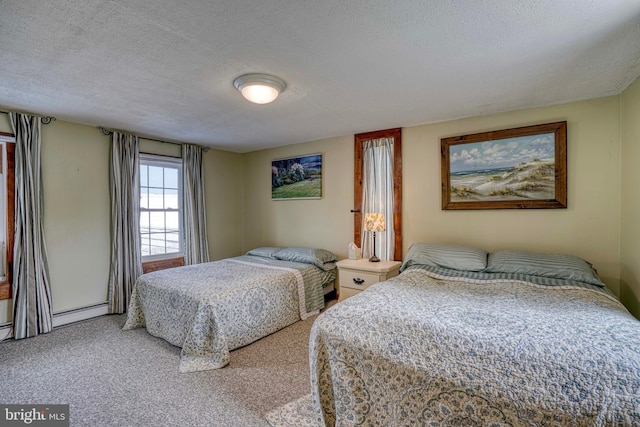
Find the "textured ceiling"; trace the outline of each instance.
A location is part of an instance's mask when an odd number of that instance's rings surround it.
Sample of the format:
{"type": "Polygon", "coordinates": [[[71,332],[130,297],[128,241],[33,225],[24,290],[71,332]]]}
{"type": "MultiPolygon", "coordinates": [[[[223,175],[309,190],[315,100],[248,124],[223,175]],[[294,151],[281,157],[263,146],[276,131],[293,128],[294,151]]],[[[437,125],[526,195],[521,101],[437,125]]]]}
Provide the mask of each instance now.
{"type": "Polygon", "coordinates": [[[24,111],[54,116],[61,120],[125,130],[157,139],[196,143],[236,152],[243,152],[335,136],[427,123],[618,94],[640,74],[640,0],[518,0],[346,0],[188,0],[52,0],[44,2],[0,0],[0,109],[24,111]],[[287,88],[273,104],[250,105],[233,87],[233,78],[248,72],[263,72],[277,75],[287,82],[287,88]]]}

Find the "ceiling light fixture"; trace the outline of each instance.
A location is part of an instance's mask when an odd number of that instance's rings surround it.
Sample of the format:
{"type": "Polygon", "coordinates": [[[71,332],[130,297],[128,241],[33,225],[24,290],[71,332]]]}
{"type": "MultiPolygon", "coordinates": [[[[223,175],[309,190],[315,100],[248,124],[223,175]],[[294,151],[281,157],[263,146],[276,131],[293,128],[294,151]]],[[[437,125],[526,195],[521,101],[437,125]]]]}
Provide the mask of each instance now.
{"type": "Polygon", "coordinates": [[[234,81],[234,85],[248,101],[258,104],[266,104],[274,101],[285,88],[286,86],[285,82],[276,76],[265,74],[253,73],[255,74],[247,74],[237,77],[234,81]]]}

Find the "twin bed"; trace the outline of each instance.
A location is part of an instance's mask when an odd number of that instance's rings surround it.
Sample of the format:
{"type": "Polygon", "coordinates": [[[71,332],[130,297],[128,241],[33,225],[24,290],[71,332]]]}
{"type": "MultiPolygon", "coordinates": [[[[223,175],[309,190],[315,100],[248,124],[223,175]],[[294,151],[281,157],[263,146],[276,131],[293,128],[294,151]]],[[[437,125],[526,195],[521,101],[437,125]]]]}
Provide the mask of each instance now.
{"type": "Polygon", "coordinates": [[[181,348],[179,372],[187,372],[221,368],[229,362],[229,352],[250,343],[319,312],[324,305],[324,294],[332,290],[336,274],[334,253],[320,249],[292,247],[287,248],[263,247],[249,251],[246,255],[212,262],[153,272],[140,276],[133,289],[124,330],[145,327],[149,333],[181,348]]]}
{"type": "Polygon", "coordinates": [[[315,320],[311,333],[310,350],[312,403],[324,425],[349,426],[362,425],[417,426],[539,426],[560,425],[583,426],[640,426],[640,324],[604,286],[590,264],[577,257],[506,251],[489,254],[481,250],[447,245],[414,244],[405,259],[399,276],[376,285],[328,309],[315,320]]]}

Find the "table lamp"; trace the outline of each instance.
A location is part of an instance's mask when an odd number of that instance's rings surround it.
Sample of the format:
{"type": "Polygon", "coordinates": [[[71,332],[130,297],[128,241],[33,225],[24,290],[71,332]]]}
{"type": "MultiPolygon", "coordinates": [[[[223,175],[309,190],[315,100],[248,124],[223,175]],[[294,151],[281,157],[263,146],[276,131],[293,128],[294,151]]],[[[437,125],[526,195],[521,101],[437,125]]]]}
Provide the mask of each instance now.
{"type": "Polygon", "coordinates": [[[373,255],[369,259],[370,262],[378,262],[381,260],[375,255],[376,245],[376,231],[385,231],[385,221],[383,213],[366,213],[364,220],[364,230],[373,232],[373,255]]]}

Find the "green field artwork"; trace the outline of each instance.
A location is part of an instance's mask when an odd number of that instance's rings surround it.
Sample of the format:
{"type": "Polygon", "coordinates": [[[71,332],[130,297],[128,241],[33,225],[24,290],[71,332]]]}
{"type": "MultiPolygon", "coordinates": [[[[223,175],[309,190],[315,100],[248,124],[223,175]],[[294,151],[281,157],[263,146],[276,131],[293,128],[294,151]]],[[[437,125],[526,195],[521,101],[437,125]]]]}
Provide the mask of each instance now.
{"type": "Polygon", "coordinates": [[[281,159],[272,161],[272,199],[277,200],[300,199],[318,199],[322,197],[322,154],[313,154],[311,155],[281,159]]]}

